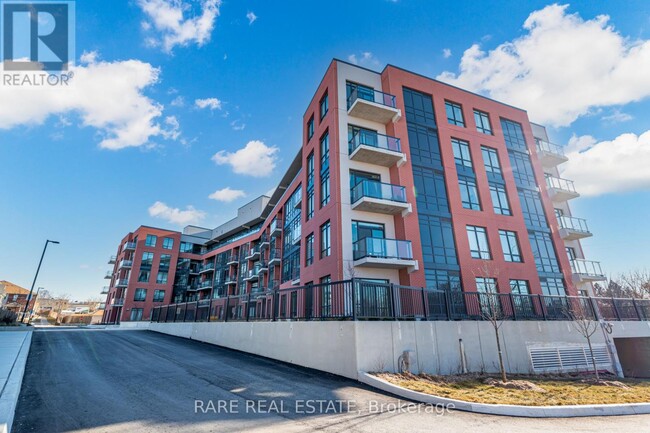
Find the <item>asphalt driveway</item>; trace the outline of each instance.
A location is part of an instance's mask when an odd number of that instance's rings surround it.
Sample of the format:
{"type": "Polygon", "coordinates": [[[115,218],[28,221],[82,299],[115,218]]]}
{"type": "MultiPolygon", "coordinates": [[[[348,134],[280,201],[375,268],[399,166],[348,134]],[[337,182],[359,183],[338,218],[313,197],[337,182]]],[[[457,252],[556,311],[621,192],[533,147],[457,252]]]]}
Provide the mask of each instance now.
{"type": "Polygon", "coordinates": [[[353,381],[193,341],[145,331],[135,331],[43,328],[35,331],[14,424],[14,432],[198,432],[279,431],[284,433],[314,431],[403,432],[536,432],[544,431],[565,432],[642,431],[650,424],[650,416],[539,420],[478,415],[412,404],[372,390],[353,381]]]}

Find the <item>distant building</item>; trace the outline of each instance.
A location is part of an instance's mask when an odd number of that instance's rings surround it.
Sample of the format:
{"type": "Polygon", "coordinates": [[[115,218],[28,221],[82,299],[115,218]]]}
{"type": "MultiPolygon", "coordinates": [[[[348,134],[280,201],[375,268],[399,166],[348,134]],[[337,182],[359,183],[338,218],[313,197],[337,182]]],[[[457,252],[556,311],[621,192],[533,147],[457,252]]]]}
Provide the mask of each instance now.
{"type": "MultiPolygon", "coordinates": [[[[19,314],[23,312],[29,296],[29,290],[7,281],[3,280],[0,283],[0,307],[13,311],[19,314]]],[[[34,293],[30,302],[30,309],[33,308],[36,300],[36,297],[34,293]]]]}

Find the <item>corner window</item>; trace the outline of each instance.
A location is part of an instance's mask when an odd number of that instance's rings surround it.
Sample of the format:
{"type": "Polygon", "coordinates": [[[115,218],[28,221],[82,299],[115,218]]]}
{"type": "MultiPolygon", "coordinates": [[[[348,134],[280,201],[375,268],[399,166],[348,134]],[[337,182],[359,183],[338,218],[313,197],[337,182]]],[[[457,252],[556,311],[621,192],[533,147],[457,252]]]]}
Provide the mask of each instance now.
{"type": "Polygon", "coordinates": [[[448,123],[454,125],[458,126],[465,127],[465,124],[462,111],[462,107],[458,104],[450,101],[445,101],[445,105],[448,123]]]}
{"type": "Polygon", "coordinates": [[[147,235],[146,237],[145,246],[154,247],[156,246],[157,240],[157,236],[153,235],[147,235]]]}
{"type": "Polygon", "coordinates": [[[319,105],[320,113],[320,119],[322,120],[326,115],[328,111],[329,107],[328,97],[328,93],[326,92],[320,101],[319,105]]]}
{"type": "Polygon", "coordinates": [[[312,115],[307,124],[307,132],[308,140],[309,140],[313,137],[314,133],[314,116],[312,115]]]}

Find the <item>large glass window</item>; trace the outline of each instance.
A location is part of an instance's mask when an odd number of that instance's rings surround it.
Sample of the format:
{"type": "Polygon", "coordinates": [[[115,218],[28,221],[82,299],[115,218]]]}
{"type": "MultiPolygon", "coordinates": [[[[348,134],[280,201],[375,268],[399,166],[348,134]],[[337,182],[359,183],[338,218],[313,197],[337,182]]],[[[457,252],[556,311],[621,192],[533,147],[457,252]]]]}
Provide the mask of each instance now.
{"type": "Polygon", "coordinates": [[[133,308],[131,311],[130,316],[130,320],[133,321],[138,321],[142,320],[143,314],[143,309],[141,308],[133,308]]]}
{"type": "Polygon", "coordinates": [[[321,174],[320,196],[321,200],[320,202],[321,208],[327,205],[331,199],[330,182],[330,174],[328,169],[327,171],[321,174]]]}
{"type": "Polygon", "coordinates": [[[330,183],[329,160],[329,135],[326,131],[320,142],[321,161],[320,182],[320,204],[322,208],[330,202],[330,183]]]}
{"type": "Polygon", "coordinates": [[[541,278],[540,280],[542,292],[544,295],[553,296],[566,296],[566,291],[564,283],[561,278],[541,278]]]}
{"type": "Polygon", "coordinates": [[[432,269],[428,270],[425,269],[426,284],[427,288],[433,288],[438,290],[455,291],[460,291],[461,287],[460,276],[459,272],[454,271],[436,270],[432,269]]]}
{"type": "Polygon", "coordinates": [[[495,213],[501,215],[512,215],[505,187],[504,185],[492,182],[490,182],[489,185],[493,207],[495,213]]]}
{"type": "Polygon", "coordinates": [[[429,166],[438,167],[442,168],[442,164],[438,134],[435,129],[430,128],[419,125],[414,125],[408,124],[408,136],[412,159],[414,164],[421,164],[429,166]]]}
{"type": "Polygon", "coordinates": [[[423,253],[423,259],[425,263],[443,265],[458,265],[456,254],[452,223],[450,219],[423,214],[419,216],[420,230],[423,253]]]}
{"type": "Polygon", "coordinates": [[[134,295],[134,301],[139,301],[137,302],[145,301],[146,299],[147,290],[143,288],[136,288],[134,295]]]}
{"type": "Polygon", "coordinates": [[[320,138],[320,163],[321,167],[320,168],[322,173],[325,169],[329,169],[329,152],[330,148],[329,141],[329,132],[327,132],[320,138]]]}
{"type": "Polygon", "coordinates": [[[469,144],[468,142],[453,138],[451,140],[454,157],[456,165],[464,168],[472,169],[472,162],[469,144]]]}
{"type": "Polygon", "coordinates": [[[533,254],[538,272],[551,272],[558,273],[560,271],[555,252],[550,235],[547,233],[535,231],[531,231],[529,234],[529,238],[533,252],[533,254]]]}
{"type": "Polygon", "coordinates": [[[366,238],[377,238],[381,239],[385,238],[385,228],[383,224],[369,222],[357,221],[352,221],[352,238],[353,242],[366,238]]]}
{"type": "Polygon", "coordinates": [[[320,257],[322,258],[327,257],[331,255],[331,226],[330,221],[328,221],[320,227],[320,257]]]}
{"type": "Polygon", "coordinates": [[[164,238],[163,239],[163,248],[166,249],[171,249],[173,248],[174,240],[175,239],[166,237],[164,238]]]}
{"type": "Polygon", "coordinates": [[[509,154],[513,176],[518,186],[532,189],[536,189],[537,186],[529,155],[521,152],[511,151],[509,154]]]}
{"type": "Polygon", "coordinates": [[[477,131],[482,133],[491,135],[492,133],[491,125],[488,113],[483,112],[478,110],[474,110],[474,117],[477,129],[477,131]]]}
{"type": "Polygon", "coordinates": [[[467,231],[470,248],[471,257],[477,259],[491,260],[491,255],[485,227],[469,226],[466,227],[467,231]]]}
{"type": "Polygon", "coordinates": [[[312,151],[307,158],[307,190],[306,213],[306,220],[310,220],[314,214],[314,169],[314,152],[312,151]]]}
{"type": "Polygon", "coordinates": [[[305,266],[309,266],[313,264],[314,258],[314,234],[312,233],[306,237],[305,256],[305,266]]]}
{"type": "Polygon", "coordinates": [[[159,269],[164,270],[169,269],[171,261],[171,255],[169,254],[162,254],[160,257],[159,269]]]}
{"type": "Polygon", "coordinates": [[[138,282],[149,282],[150,276],[150,270],[143,270],[141,269],[138,276],[138,282]]]}
{"type": "Polygon", "coordinates": [[[156,289],[154,292],[154,295],[153,302],[164,302],[165,295],[165,291],[163,290],[156,289]]]}
{"type": "Polygon", "coordinates": [[[537,227],[546,228],[548,227],[546,220],[541,198],[539,193],[535,191],[523,189],[518,189],[519,196],[523,214],[526,225],[533,228],[537,227]]]}
{"type": "Polygon", "coordinates": [[[156,246],[157,238],[157,236],[148,234],[146,237],[145,246],[154,247],[156,246]]]}
{"type": "Polygon", "coordinates": [[[508,262],[522,262],[522,257],[520,251],[519,244],[516,232],[503,230],[499,230],[500,239],[502,248],[504,255],[504,260],[508,262]]]}
{"type": "Polygon", "coordinates": [[[449,101],[445,101],[445,106],[448,123],[454,125],[464,127],[465,125],[462,109],[461,105],[449,101]]]}
{"type": "Polygon", "coordinates": [[[460,190],[461,200],[463,208],[468,209],[477,210],[481,210],[481,207],[476,183],[473,178],[463,176],[459,176],[458,179],[460,190]]]}
{"type": "Polygon", "coordinates": [[[431,95],[406,88],[404,88],[403,93],[405,105],[405,111],[407,123],[413,123],[428,126],[434,128],[436,127],[435,119],[431,95]]]}
{"type": "Polygon", "coordinates": [[[501,124],[505,140],[505,143],[508,148],[514,149],[523,152],[527,152],[527,147],[522,127],[519,123],[511,121],[507,119],[501,118],[501,124]]]}
{"type": "Polygon", "coordinates": [[[501,177],[502,173],[499,159],[497,150],[496,149],[484,146],[481,146],[481,149],[485,168],[487,173],[492,173],[501,177]]]}
{"type": "Polygon", "coordinates": [[[415,193],[418,210],[418,212],[433,213],[449,213],[449,209],[445,181],[444,174],[429,168],[417,166],[413,166],[413,173],[415,188],[415,193]]]}

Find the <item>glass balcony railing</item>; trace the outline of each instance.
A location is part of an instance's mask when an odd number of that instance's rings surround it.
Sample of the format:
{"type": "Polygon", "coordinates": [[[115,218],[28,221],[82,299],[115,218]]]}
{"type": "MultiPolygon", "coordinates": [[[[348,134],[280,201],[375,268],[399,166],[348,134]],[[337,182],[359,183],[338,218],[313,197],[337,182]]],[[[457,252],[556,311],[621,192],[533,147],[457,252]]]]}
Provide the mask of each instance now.
{"type": "Polygon", "coordinates": [[[200,272],[206,272],[214,269],[215,267],[215,263],[213,262],[209,262],[200,266],[200,272]]]}
{"type": "Polygon", "coordinates": [[[566,229],[580,232],[585,233],[589,233],[589,228],[588,230],[587,222],[585,219],[568,216],[560,216],[558,219],[560,227],[566,229]]]}
{"type": "Polygon", "coordinates": [[[124,298],[116,298],[112,300],[112,305],[117,307],[119,306],[123,306],[124,304],[124,298]]]}
{"type": "Polygon", "coordinates": [[[125,242],[123,249],[126,250],[131,249],[135,249],[136,247],[136,243],[134,242],[125,242]]]}
{"type": "Polygon", "coordinates": [[[379,238],[367,237],[356,241],[353,245],[353,257],[355,261],[367,257],[388,259],[407,260],[413,260],[412,246],[410,241],[402,240],[379,238]]]}
{"type": "Polygon", "coordinates": [[[272,236],[280,232],[282,229],[283,224],[282,219],[278,218],[275,218],[272,222],[270,226],[270,229],[272,236]]]}
{"type": "Polygon", "coordinates": [[[347,99],[347,108],[350,109],[356,100],[359,99],[372,102],[393,108],[396,108],[396,99],[394,95],[381,92],[370,88],[348,84],[348,91],[349,95],[347,99]]]}
{"type": "Polygon", "coordinates": [[[281,253],[280,248],[275,248],[270,251],[269,260],[270,261],[277,261],[281,260],[281,253]]]}
{"type": "Polygon", "coordinates": [[[575,186],[573,181],[567,179],[559,178],[551,176],[547,176],[546,179],[547,185],[549,188],[553,188],[574,193],[577,193],[575,186]]]}
{"type": "Polygon", "coordinates": [[[128,268],[132,267],[133,263],[133,261],[131,260],[124,259],[120,261],[119,266],[121,268],[128,268]]]}
{"type": "Polygon", "coordinates": [[[110,256],[109,259],[108,264],[115,264],[116,260],[117,257],[114,255],[110,256]]]}
{"type": "Polygon", "coordinates": [[[563,147],[561,146],[544,140],[536,139],[536,146],[539,152],[540,151],[546,152],[561,156],[564,156],[565,154],[563,147]]]}
{"type": "Polygon", "coordinates": [[[400,139],[395,137],[384,135],[373,131],[361,130],[356,132],[349,142],[349,154],[352,154],[359,146],[363,145],[380,149],[401,153],[401,148],[400,139]]]}
{"type": "Polygon", "coordinates": [[[372,180],[364,179],[352,188],[351,193],[351,202],[354,203],[364,197],[393,201],[402,203],[406,203],[406,191],[405,187],[372,180]]]}
{"type": "Polygon", "coordinates": [[[574,259],[570,261],[572,270],[576,274],[591,276],[604,276],[604,274],[601,267],[600,262],[581,259],[574,259]]]}
{"type": "Polygon", "coordinates": [[[128,284],[128,279],[120,279],[116,281],[116,287],[126,287],[128,284]]]}
{"type": "Polygon", "coordinates": [[[109,292],[109,288],[108,286],[104,286],[101,291],[101,294],[108,294],[109,292]]]}
{"type": "Polygon", "coordinates": [[[200,289],[211,288],[212,286],[213,285],[211,280],[205,280],[200,283],[199,286],[200,289]]]}

